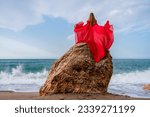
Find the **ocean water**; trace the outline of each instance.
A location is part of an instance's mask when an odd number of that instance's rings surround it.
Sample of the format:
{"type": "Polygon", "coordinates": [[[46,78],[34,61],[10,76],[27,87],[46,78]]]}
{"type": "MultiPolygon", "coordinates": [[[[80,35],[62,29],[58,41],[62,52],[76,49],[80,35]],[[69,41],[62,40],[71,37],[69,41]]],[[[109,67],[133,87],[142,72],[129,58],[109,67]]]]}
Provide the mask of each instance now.
{"type": "MultiPolygon", "coordinates": [[[[35,92],[39,91],[39,89],[44,83],[47,78],[50,67],[55,60],[56,59],[26,59],[19,59],[21,60],[15,59],[0,59],[0,91],[8,90],[18,92],[35,92]]],[[[144,83],[145,84],[150,84],[150,59],[116,59],[112,61],[114,66],[113,73],[113,75],[110,82],[108,90],[108,92],[117,94],[126,95],[133,97],[135,97],[150,98],[150,91],[147,91],[143,90],[144,83]]]]}

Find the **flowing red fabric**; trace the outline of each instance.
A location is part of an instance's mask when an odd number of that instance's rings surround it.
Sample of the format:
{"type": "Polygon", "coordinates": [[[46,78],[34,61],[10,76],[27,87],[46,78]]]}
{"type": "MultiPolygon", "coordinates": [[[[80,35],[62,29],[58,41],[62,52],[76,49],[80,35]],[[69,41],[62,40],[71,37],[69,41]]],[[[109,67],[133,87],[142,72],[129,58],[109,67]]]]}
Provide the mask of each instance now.
{"type": "Polygon", "coordinates": [[[85,25],[83,24],[85,23],[81,22],[80,22],[75,25],[74,31],[75,33],[75,37],[76,43],[86,42],[89,47],[92,53],[93,57],[95,61],[95,62],[99,62],[105,55],[106,51],[108,51],[110,48],[114,40],[113,30],[113,26],[109,24],[109,22],[108,20],[104,26],[101,26],[96,23],[92,26],[91,27],[89,19],[85,25]]]}

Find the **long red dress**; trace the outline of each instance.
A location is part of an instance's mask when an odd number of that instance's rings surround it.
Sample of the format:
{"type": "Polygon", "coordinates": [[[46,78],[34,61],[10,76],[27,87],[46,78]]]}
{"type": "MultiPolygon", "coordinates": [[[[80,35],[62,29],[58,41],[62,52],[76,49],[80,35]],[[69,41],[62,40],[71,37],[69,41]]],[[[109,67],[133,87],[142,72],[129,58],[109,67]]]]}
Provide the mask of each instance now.
{"type": "Polygon", "coordinates": [[[92,26],[91,27],[89,19],[85,25],[83,24],[85,23],[81,22],[77,23],[75,26],[74,30],[75,34],[75,37],[76,43],[86,42],[89,47],[91,51],[94,58],[95,62],[99,62],[105,55],[105,52],[109,50],[114,40],[113,30],[113,26],[109,24],[109,22],[108,20],[104,26],[101,26],[96,23],[92,26]]]}

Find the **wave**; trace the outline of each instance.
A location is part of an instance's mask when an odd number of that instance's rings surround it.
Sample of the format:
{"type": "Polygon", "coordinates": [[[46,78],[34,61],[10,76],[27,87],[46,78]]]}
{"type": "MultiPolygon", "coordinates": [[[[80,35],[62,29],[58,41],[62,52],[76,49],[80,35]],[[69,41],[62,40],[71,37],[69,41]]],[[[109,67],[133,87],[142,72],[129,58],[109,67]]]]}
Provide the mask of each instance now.
{"type": "Polygon", "coordinates": [[[110,83],[113,84],[129,84],[127,83],[132,84],[145,84],[150,83],[150,69],[142,71],[140,71],[128,72],[130,73],[115,74],[113,75],[110,83]]]}
{"type": "MultiPolygon", "coordinates": [[[[48,70],[44,69],[39,72],[33,73],[32,72],[26,73],[23,71],[23,67],[22,65],[18,65],[17,67],[11,69],[11,72],[5,71],[0,71],[0,90],[12,90],[18,92],[22,91],[27,92],[38,91],[39,89],[44,83],[47,78],[48,74],[48,70]]],[[[144,83],[145,84],[150,84],[150,69],[147,69],[149,70],[131,72],[127,73],[117,74],[113,74],[108,89],[109,92],[112,93],[124,95],[127,95],[133,97],[138,97],[149,98],[150,96],[150,91],[147,91],[143,90],[144,83]]]]}
{"type": "Polygon", "coordinates": [[[150,69],[142,71],[137,71],[128,73],[116,74],[113,75],[110,82],[108,90],[111,93],[119,94],[123,95],[127,95],[133,97],[146,98],[150,98],[150,91],[147,91],[143,89],[145,83],[146,84],[150,84],[150,69]]]}
{"type": "Polygon", "coordinates": [[[16,66],[14,69],[13,67],[10,73],[9,73],[6,71],[0,71],[0,84],[33,84],[42,85],[46,79],[48,74],[48,71],[45,69],[42,70],[42,71],[34,73],[30,72],[28,73],[24,73],[23,70],[23,66],[21,65],[16,66]]]}
{"type": "MultiPolygon", "coordinates": [[[[0,84],[10,84],[12,83],[23,84],[21,83],[26,84],[31,84],[36,83],[40,85],[46,80],[48,73],[49,72],[45,69],[44,69],[39,72],[33,73],[31,72],[27,73],[23,72],[23,66],[21,65],[20,65],[16,66],[17,67],[11,69],[11,72],[4,71],[0,71],[0,84]]],[[[113,75],[111,79],[110,84],[146,84],[150,83],[150,69],[142,71],[128,72],[130,73],[114,74],[113,75]]]]}

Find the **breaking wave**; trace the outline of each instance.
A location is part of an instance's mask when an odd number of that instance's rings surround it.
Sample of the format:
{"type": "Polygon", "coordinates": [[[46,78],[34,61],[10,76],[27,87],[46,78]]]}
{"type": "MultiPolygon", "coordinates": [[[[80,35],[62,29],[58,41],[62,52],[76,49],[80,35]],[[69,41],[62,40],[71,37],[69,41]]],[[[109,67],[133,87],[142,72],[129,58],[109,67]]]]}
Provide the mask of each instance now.
{"type": "Polygon", "coordinates": [[[142,71],[137,71],[128,73],[116,74],[113,75],[109,85],[109,92],[123,95],[127,95],[133,97],[137,97],[150,98],[150,91],[143,90],[144,84],[150,84],[150,69],[142,71]]]}
{"type": "Polygon", "coordinates": [[[42,71],[34,73],[31,72],[27,73],[23,72],[23,66],[21,65],[20,65],[16,66],[17,67],[11,69],[11,72],[4,71],[0,71],[0,90],[5,90],[22,91],[37,91],[39,90],[35,88],[39,88],[45,81],[47,77],[48,73],[49,72],[45,69],[42,70],[42,71]]]}
{"type": "MultiPolygon", "coordinates": [[[[37,92],[41,86],[42,86],[47,78],[48,74],[48,70],[44,69],[40,71],[36,72],[29,72],[27,73],[23,71],[23,67],[22,65],[18,65],[10,70],[9,72],[7,71],[0,71],[0,90],[9,90],[19,92],[32,92],[36,91],[37,92]]],[[[123,95],[127,95],[133,97],[137,97],[150,98],[150,91],[147,91],[143,90],[144,83],[145,84],[150,84],[150,69],[146,69],[148,70],[140,71],[133,71],[128,73],[114,74],[113,75],[110,82],[108,90],[111,93],[119,94],[123,95]]]]}

